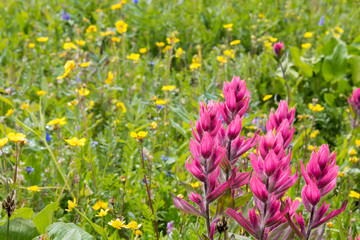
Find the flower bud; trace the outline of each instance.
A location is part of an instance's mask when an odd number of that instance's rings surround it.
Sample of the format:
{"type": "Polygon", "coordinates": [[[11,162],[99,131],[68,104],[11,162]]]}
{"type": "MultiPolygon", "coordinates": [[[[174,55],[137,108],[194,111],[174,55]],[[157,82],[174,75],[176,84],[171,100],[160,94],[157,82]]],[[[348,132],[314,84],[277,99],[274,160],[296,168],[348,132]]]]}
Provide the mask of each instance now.
{"type": "Polygon", "coordinates": [[[201,152],[202,157],[206,159],[209,158],[212,152],[212,149],[214,145],[213,141],[209,133],[207,132],[205,132],[200,144],[201,152]]]}
{"type": "Polygon", "coordinates": [[[275,43],[273,49],[274,53],[276,57],[281,57],[282,51],[282,50],[284,47],[284,46],[283,42],[277,42],[279,43],[275,43]]]}
{"type": "Polygon", "coordinates": [[[242,128],[242,120],[238,114],[233,121],[232,121],[228,127],[227,131],[227,135],[229,139],[230,140],[234,140],[239,134],[242,128]]]}

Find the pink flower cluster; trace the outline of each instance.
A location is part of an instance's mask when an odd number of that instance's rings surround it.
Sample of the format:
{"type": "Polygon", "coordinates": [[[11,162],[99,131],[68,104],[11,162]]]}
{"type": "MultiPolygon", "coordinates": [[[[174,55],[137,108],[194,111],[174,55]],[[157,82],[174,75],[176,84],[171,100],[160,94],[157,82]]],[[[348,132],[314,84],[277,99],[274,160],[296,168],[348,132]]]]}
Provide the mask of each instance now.
{"type": "Polygon", "coordinates": [[[351,124],[353,128],[356,128],[358,125],[358,119],[360,115],[360,88],[356,88],[358,89],[353,90],[352,94],[350,95],[348,99],[348,104],[349,102],[352,111],[351,114],[351,124]]]}

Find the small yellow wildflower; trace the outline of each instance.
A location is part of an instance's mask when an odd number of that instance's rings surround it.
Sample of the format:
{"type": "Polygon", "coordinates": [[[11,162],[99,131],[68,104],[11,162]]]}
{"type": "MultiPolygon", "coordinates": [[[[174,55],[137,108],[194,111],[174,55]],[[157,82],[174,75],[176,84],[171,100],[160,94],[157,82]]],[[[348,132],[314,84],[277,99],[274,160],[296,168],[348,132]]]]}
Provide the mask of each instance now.
{"type": "Polygon", "coordinates": [[[119,34],[126,33],[127,31],[128,23],[127,25],[124,21],[120,20],[115,23],[115,24],[117,31],[119,34]]]}
{"type": "Polygon", "coordinates": [[[135,62],[139,60],[140,58],[140,54],[134,53],[132,53],[126,57],[127,59],[135,61],[135,62]]]}
{"type": "Polygon", "coordinates": [[[308,150],[313,151],[314,147],[313,145],[309,145],[308,148],[308,150]]]}
{"type": "Polygon", "coordinates": [[[261,19],[265,18],[265,15],[261,13],[260,14],[259,12],[258,17],[261,19]]]}
{"type": "Polygon", "coordinates": [[[125,113],[127,112],[126,108],[124,104],[125,103],[119,102],[117,102],[116,105],[117,107],[121,108],[122,112],[125,113]]]}
{"type": "Polygon", "coordinates": [[[241,43],[241,40],[235,40],[230,42],[230,46],[237,45],[241,43]]]}
{"type": "Polygon", "coordinates": [[[100,32],[101,37],[102,36],[106,36],[113,35],[116,33],[112,31],[107,31],[105,32],[100,32]]]}
{"type": "Polygon", "coordinates": [[[266,95],[263,97],[263,101],[266,101],[270,99],[270,97],[271,99],[273,95],[266,95]]]}
{"type": "Polygon", "coordinates": [[[76,199],[75,197],[73,201],[69,200],[68,201],[68,209],[65,209],[66,211],[71,212],[73,208],[74,209],[77,205],[76,199]]]}
{"type": "Polygon", "coordinates": [[[147,52],[147,49],[145,48],[140,48],[139,51],[142,55],[143,54],[147,52]]]}
{"type": "Polygon", "coordinates": [[[102,217],[106,216],[109,210],[109,209],[104,210],[102,209],[101,209],[98,215],[95,216],[102,217]]]}
{"type": "Polygon", "coordinates": [[[305,49],[307,49],[311,47],[312,46],[311,43],[305,43],[301,44],[301,47],[305,49]]]}
{"type": "Polygon", "coordinates": [[[158,105],[162,105],[166,104],[166,101],[162,100],[163,99],[159,99],[155,101],[155,104],[158,105]]]}
{"type": "Polygon", "coordinates": [[[62,125],[60,126],[67,124],[66,119],[66,117],[62,117],[64,118],[57,118],[52,120],[47,123],[48,126],[53,125],[62,125]]]}
{"type": "Polygon", "coordinates": [[[36,192],[40,192],[40,190],[38,186],[34,185],[35,186],[31,186],[26,189],[29,191],[36,192]]]}
{"type": "Polygon", "coordinates": [[[86,29],[86,33],[88,33],[97,32],[97,28],[96,25],[91,25],[86,29]]]}
{"type": "Polygon", "coordinates": [[[121,40],[121,39],[117,37],[113,37],[110,39],[114,42],[120,42],[121,40]]]}
{"type": "Polygon", "coordinates": [[[36,93],[38,96],[42,96],[46,94],[46,91],[40,90],[41,91],[37,91],[36,93]]]}
{"type": "Polygon", "coordinates": [[[161,90],[164,91],[171,91],[176,89],[176,86],[172,85],[167,85],[163,86],[161,90]]]}
{"type": "Polygon", "coordinates": [[[75,40],[76,44],[80,46],[84,46],[85,45],[85,41],[81,40],[75,40]]]}
{"type": "Polygon", "coordinates": [[[108,75],[105,81],[105,84],[111,84],[113,80],[114,77],[112,72],[110,71],[109,70],[108,75]]]}
{"type": "Polygon", "coordinates": [[[79,95],[81,96],[85,96],[89,95],[90,91],[89,90],[85,88],[82,88],[78,90],[79,95]]]}
{"type": "Polygon", "coordinates": [[[234,54],[234,50],[232,49],[228,50],[225,50],[224,53],[225,56],[231,56],[229,57],[233,59],[235,55],[234,54]]]}
{"type": "Polygon", "coordinates": [[[319,130],[317,130],[313,131],[310,135],[310,138],[314,138],[319,134],[319,130]]]}
{"type": "Polygon", "coordinates": [[[349,162],[354,163],[354,164],[358,162],[358,158],[354,156],[354,157],[349,158],[349,162]]]}
{"type": "Polygon", "coordinates": [[[79,64],[80,67],[88,67],[89,66],[91,62],[89,60],[88,62],[84,62],[79,64]]]}
{"type": "Polygon", "coordinates": [[[217,56],[217,61],[221,62],[220,63],[220,65],[222,65],[226,63],[227,63],[227,59],[225,57],[221,56],[217,56]]]}
{"type": "Polygon", "coordinates": [[[8,134],[7,133],[7,137],[10,141],[15,142],[15,143],[20,142],[25,144],[27,140],[25,135],[21,133],[14,133],[12,132],[8,134]]]}
{"type": "Polygon", "coordinates": [[[119,219],[115,219],[117,220],[112,220],[109,222],[108,223],[109,225],[115,228],[120,229],[126,227],[124,222],[123,222],[119,219]]]}
{"type": "Polygon", "coordinates": [[[360,144],[360,139],[356,139],[355,142],[355,143],[359,148],[360,144]]]}
{"type": "Polygon", "coordinates": [[[184,52],[182,48],[178,48],[176,51],[175,56],[176,58],[180,58],[183,54],[184,52]]]}
{"type": "Polygon", "coordinates": [[[183,194],[178,194],[177,197],[183,199],[184,198],[183,194]]]}
{"type": "Polygon", "coordinates": [[[190,68],[189,66],[190,70],[197,69],[201,67],[201,64],[196,62],[192,62],[194,63],[191,63],[190,68]]]}
{"type": "Polygon", "coordinates": [[[265,42],[264,40],[264,43],[265,47],[270,48],[272,48],[272,43],[266,40],[265,42]]]}
{"type": "Polygon", "coordinates": [[[75,137],[74,137],[70,139],[65,139],[66,142],[72,146],[84,146],[86,141],[86,138],[83,138],[79,139],[75,137]]]}
{"type": "Polygon", "coordinates": [[[327,227],[332,228],[334,224],[332,222],[328,222],[327,224],[326,222],[327,227]]]}
{"type": "Polygon", "coordinates": [[[35,46],[35,44],[33,43],[29,43],[28,46],[30,48],[34,48],[35,46]]]}
{"type": "Polygon", "coordinates": [[[278,40],[278,38],[271,37],[268,39],[272,42],[277,42],[278,40]]]}
{"type": "Polygon", "coordinates": [[[180,41],[179,39],[174,36],[169,36],[171,37],[167,37],[166,40],[169,45],[172,45],[180,41]]]}
{"type": "Polygon", "coordinates": [[[343,33],[345,31],[339,27],[336,27],[335,30],[336,31],[339,33],[343,33]]]}
{"type": "Polygon", "coordinates": [[[190,183],[190,184],[193,188],[197,188],[201,186],[202,186],[201,182],[198,181],[194,183],[190,183]]]}
{"type": "Polygon", "coordinates": [[[9,116],[13,114],[14,112],[14,110],[13,109],[9,109],[5,115],[5,116],[9,116]]]}
{"type": "Polygon", "coordinates": [[[122,1],[118,3],[111,6],[111,9],[114,10],[121,9],[122,8],[122,4],[123,6],[126,2],[127,1],[123,0],[122,1]]]}
{"type": "Polygon", "coordinates": [[[314,106],[313,104],[309,103],[309,105],[308,105],[310,110],[314,111],[315,112],[320,112],[325,109],[323,108],[325,107],[320,106],[322,105],[317,104],[314,106]]]}
{"type": "Polygon", "coordinates": [[[132,221],[126,225],[126,228],[129,228],[135,230],[140,228],[142,224],[138,224],[136,221],[132,221]]]}
{"type": "Polygon", "coordinates": [[[227,24],[223,25],[223,28],[227,29],[231,29],[233,26],[233,24],[231,23],[229,24],[227,24]]]}
{"type": "Polygon", "coordinates": [[[95,210],[104,209],[108,209],[108,203],[101,200],[100,200],[96,202],[92,208],[95,210]]]}
{"type": "Polygon", "coordinates": [[[164,47],[165,45],[165,43],[163,42],[156,42],[156,46],[159,47],[164,47]]]}
{"type": "Polygon", "coordinates": [[[307,32],[304,34],[304,38],[309,38],[313,36],[312,32],[307,32]]]}
{"type": "Polygon", "coordinates": [[[138,236],[142,236],[144,234],[139,230],[137,230],[133,233],[138,236]]]}
{"type": "Polygon", "coordinates": [[[130,135],[132,138],[139,140],[141,140],[147,136],[148,132],[142,131],[137,132],[139,133],[133,132],[131,132],[130,135]]]}
{"type": "Polygon", "coordinates": [[[66,62],[64,66],[65,71],[63,75],[56,78],[58,79],[62,79],[66,77],[70,72],[71,70],[75,69],[76,65],[74,60],[70,60],[66,62]]]}
{"type": "Polygon", "coordinates": [[[4,138],[0,139],[0,149],[3,148],[8,141],[8,138],[4,138]]]}
{"type": "Polygon", "coordinates": [[[360,193],[359,193],[355,191],[350,191],[349,197],[356,198],[356,199],[360,199],[360,193]]]}
{"type": "Polygon", "coordinates": [[[355,149],[352,149],[350,152],[351,157],[352,156],[356,155],[356,153],[357,153],[355,149]]]}
{"type": "Polygon", "coordinates": [[[151,128],[154,129],[156,129],[158,124],[156,123],[158,122],[153,121],[151,124],[151,128]]]}
{"type": "Polygon", "coordinates": [[[163,49],[162,52],[164,53],[172,48],[170,45],[166,45],[163,49]]]}
{"type": "Polygon", "coordinates": [[[345,176],[344,172],[339,172],[338,175],[339,177],[343,178],[345,176]]]}
{"type": "Polygon", "coordinates": [[[28,107],[29,109],[29,103],[23,103],[20,108],[23,110],[27,109],[28,107]]]}
{"type": "Polygon", "coordinates": [[[64,43],[63,47],[65,50],[72,49],[77,49],[76,45],[75,44],[71,42],[66,42],[68,43],[64,43]]]}
{"type": "Polygon", "coordinates": [[[40,37],[36,39],[38,42],[47,42],[49,38],[47,37],[40,37]]]}

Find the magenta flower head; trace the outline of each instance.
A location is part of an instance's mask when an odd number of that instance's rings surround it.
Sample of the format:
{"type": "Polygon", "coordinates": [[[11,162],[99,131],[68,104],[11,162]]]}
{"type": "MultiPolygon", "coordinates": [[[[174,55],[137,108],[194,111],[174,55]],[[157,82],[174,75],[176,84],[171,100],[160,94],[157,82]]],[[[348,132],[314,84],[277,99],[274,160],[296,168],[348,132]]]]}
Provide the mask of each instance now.
{"type": "Polygon", "coordinates": [[[230,83],[226,82],[223,83],[223,91],[225,102],[221,104],[220,111],[221,109],[221,115],[225,123],[229,125],[232,120],[238,115],[239,115],[241,119],[247,110],[250,99],[250,93],[247,89],[245,81],[240,79],[240,77],[234,76],[230,83]]]}
{"type": "Polygon", "coordinates": [[[276,57],[281,57],[283,48],[284,48],[284,46],[283,42],[277,42],[279,43],[275,43],[273,49],[274,53],[276,57]]]}
{"type": "Polygon", "coordinates": [[[309,212],[311,212],[313,207],[317,205],[319,202],[321,197],[320,192],[316,185],[312,182],[310,180],[309,184],[305,185],[303,188],[301,193],[304,205],[309,212]]]}
{"type": "Polygon", "coordinates": [[[304,178],[307,184],[314,181],[321,194],[321,198],[328,193],[336,186],[337,178],[339,167],[336,163],[336,152],[330,154],[328,145],[322,145],[317,152],[315,148],[311,155],[309,162],[306,166],[306,172],[304,166],[301,161],[301,171],[304,178]]]}
{"type": "Polygon", "coordinates": [[[349,96],[348,101],[354,111],[355,112],[359,112],[360,108],[360,88],[358,88],[352,91],[354,92],[349,96]]]}

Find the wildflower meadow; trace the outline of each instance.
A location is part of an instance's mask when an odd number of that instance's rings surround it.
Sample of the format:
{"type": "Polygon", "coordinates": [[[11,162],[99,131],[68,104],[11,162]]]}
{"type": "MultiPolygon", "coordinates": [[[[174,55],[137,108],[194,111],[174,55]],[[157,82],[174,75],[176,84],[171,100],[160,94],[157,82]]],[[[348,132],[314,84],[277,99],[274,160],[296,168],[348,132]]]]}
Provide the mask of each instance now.
{"type": "Polygon", "coordinates": [[[191,0],[6,0],[0,2],[0,240],[197,240],[291,240],[319,240],[323,239],[360,240],[360,17],[360,0],[293,0],[289,1],[191,0]]]}

